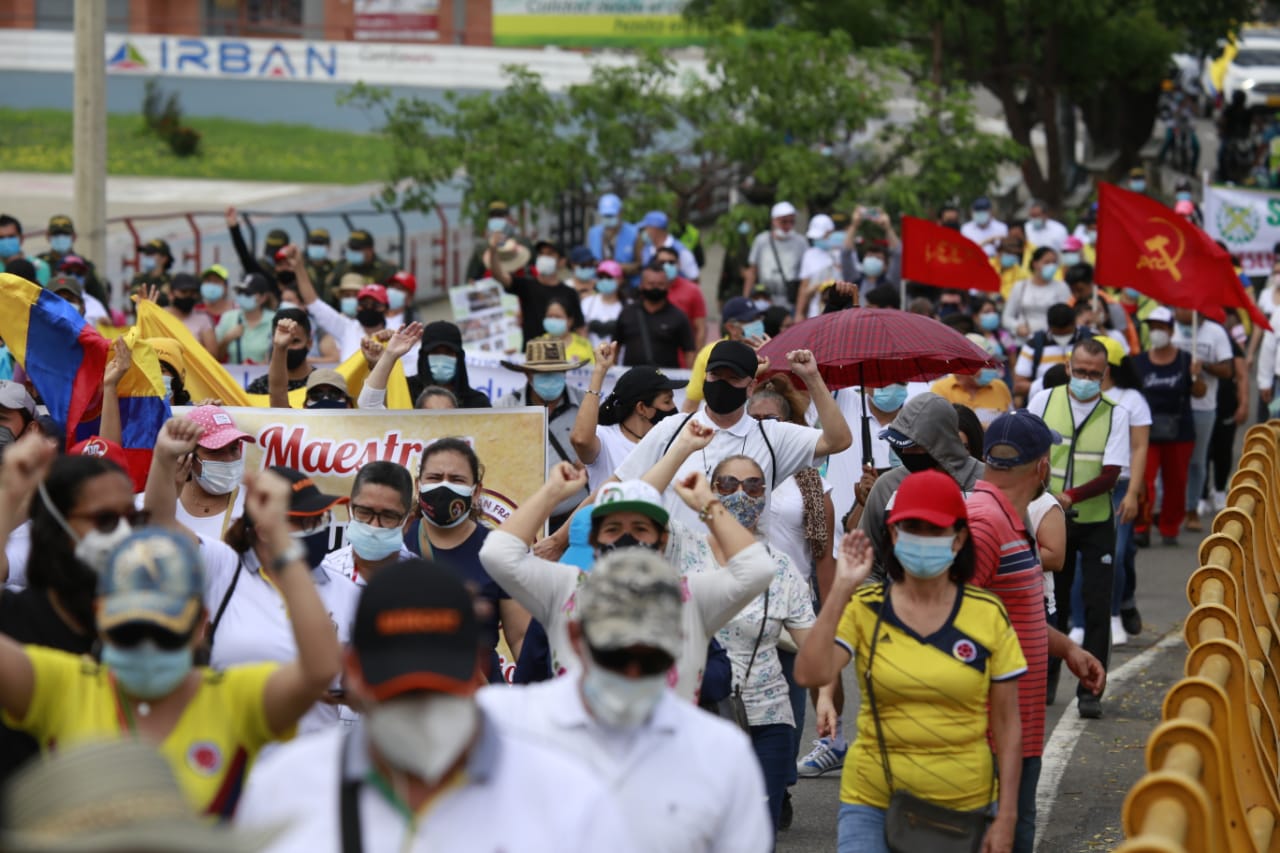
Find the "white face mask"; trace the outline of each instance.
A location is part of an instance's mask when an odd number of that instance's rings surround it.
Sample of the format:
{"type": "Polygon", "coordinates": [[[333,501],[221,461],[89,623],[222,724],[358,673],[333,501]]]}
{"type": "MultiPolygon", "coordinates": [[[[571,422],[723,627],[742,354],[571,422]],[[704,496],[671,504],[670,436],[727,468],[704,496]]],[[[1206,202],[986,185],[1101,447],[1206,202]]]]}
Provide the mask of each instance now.
{"type": "Polygon", "coordinates": [[[240,485],[243,479],[245,463],[243,457],[237,460],[225,461],[201,460],[202,472],[194,478],[201,488],[210,495],[224,495],[229,494],[240,485]]]}
{"type": "Polygon", "coordinates": [[[548,277],[555,274],[558,266],[557,260],[554,256],[544,255],[537,258],[535,262],[535,267],[536,271],[539,276],[548,277]]]}
{"type": "Polygon", "coordinates": [[[104,572],[110,553],[121,543],[130,536],[133,531],[131,524],[124,517],[120,518],[114,530],[109,533],[102,533],[95,528],[82,537],[76,533],[64,516],[54,505],[42,482],[38,487],[41,499],[45,507],[68,536],[75,543],[74,556],[97,573],[104,572]]]}
{"type": "Polygon", "coordinates": [[[1150,344],[1152,349],[1160,349],[1168,346],[1171,341],[1171,335],[1169,331],[1161,329],[1151,329],[1149,333],[1150,344]]]}
{"type": "Polygon", "coordinates": [[[429,784],[437,784],[469,745],[479,725],[479,715],[473,698],[439,693],[419,693],[392,699],[374,707],[366,715],[370,738],[385,761],[429,784]]]}
{"type": "Polygon", "coordinates": [[[661,697],[666,686],[666,674],[633,678],[610,671],[593,662],[583,675],[582,690],[585,703],[591,714],[603,725],[616,728],[633,728],[639,726],[649,718],[661,697]]]}

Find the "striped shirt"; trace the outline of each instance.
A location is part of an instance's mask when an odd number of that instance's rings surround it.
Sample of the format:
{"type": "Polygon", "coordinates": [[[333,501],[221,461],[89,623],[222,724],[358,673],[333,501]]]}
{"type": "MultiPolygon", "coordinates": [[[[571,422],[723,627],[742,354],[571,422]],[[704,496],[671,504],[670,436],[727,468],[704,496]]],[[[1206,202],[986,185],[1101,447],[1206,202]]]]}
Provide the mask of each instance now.
{"type": "Polygon", "coordinates": [[[1032,539],[1022,519],[1004,494],[989,482],[979,481],[967,500],[969,525],[975,548],[975,574],[970,583],[994,593],[1001,599],[1012,622],[1028,665],[1028,674],[1020,681],[1018,694],[1023,736],[1023,758],[1040,756],[1043,749],[1048,658],[1048,637],[1044,601],[1044,584],[1041,567],[1032,539]]]}

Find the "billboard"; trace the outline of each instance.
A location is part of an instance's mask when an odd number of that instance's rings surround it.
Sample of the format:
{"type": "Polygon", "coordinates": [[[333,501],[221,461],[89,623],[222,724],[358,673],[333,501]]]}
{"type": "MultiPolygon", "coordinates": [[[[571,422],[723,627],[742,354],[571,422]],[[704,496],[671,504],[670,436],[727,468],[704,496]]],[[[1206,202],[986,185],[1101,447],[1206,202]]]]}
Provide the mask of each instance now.
{"type": "Polygon", "coordinates": [[[603,47],[675,46],[705,43],[706,31],[691,26],[682,18],[686,0],[494,0],[492,21],[493,41],[496,46],[524,46],[555,45],[573,47],[603,47]]]}

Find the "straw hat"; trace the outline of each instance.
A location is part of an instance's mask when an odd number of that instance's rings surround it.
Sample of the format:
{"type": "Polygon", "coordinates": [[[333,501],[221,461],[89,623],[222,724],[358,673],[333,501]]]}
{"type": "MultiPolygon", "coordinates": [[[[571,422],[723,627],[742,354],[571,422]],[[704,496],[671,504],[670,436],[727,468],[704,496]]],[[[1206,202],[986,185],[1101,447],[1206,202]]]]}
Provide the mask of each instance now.
{"type": "Polygon", "coordinates": [[[527,373],[532,372],[563,372],[579,367],[578,361],[569,361],[566,356],[566,349],[564,343],[558,340],[533,340],[526,343],[525,362],[501,361],[502,366],[508,369],[527,373]]]}
{"type": "Polygon", "coordinates": [[[524,268],[529,264],[531,256],[530,250],[513,238],[509,238],[494,250],[495,258],[495,263],[504,272],[510,274],[524,268]]]}
{"type": "Polygon", "coordinates": [[[200,820],[183,794],[167,761],[153,748],[137,741],[113,741],[88,744],[60,752],[30,765],[13,776],[3,795],[4,830],[0,832],[0,848],[11,853],[52,853],[56,851],[177,851],[181,853],[211,853],[261,850],[279,833],[280,827],[263,830],[232,829],[200,820]]]}

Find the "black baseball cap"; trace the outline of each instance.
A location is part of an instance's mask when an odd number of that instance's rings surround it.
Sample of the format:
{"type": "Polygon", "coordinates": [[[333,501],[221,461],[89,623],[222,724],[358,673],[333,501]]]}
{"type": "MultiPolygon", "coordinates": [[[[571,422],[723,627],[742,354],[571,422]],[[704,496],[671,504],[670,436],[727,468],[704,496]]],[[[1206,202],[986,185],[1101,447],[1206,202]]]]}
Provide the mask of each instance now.
{"type": "Polygon", "coordinates": [[[288,514],[294,516],[313,516],[326,512],[336,505],[348,503],[349,498],[345,496],[334,496],[323,493],[309,476],[292,468],[281,466],[274,466],[269,469],[290,481],[292,492],[288,514]]]}
{"type": "Polygon", "coordinates": [[[368,231],[361,229],[350,231],[348,242],[348,248],[354,250],[372,249],[374,245],[372,237],[368,231]]]}
{"type": "Polygon", "coordinates": [[[281,229],[273,229],[266,235],[265,244],[268,249],[274,250],[289,244],[289,238],[287,232],[281,229]]]}
{"type": "Polygon", "coordinates": [[[482,637],[471,594],[454,571],[431,560],[413,559],[387,566],[370,577],[357,606],[351,640],[361,677],[376,700],[384,701],[406,693],[424,691],[470,696],[477,690],[474,675],[482,637]]]}
{"type": "Polygon", "coordinates": [[[311,244],[317,244],[328,245],[331,239],[329,231],[324,228],[312,228],[308,235],[308,242],[311,244]]]}
{"type": "Polygon", "coordinates": [[[171,258],[173,257],[169,246],[166,241],[157,238],[149,241],[145,244],[138,247],[138,251],[143,254],[160,254],[171,258]]]}
{"type": "Polygon", "coordinates": [[[426,354],[437,347],[446,346],[459,355],[463,353],[463,343],[459,327],[453,323],[446,321],[436,321],[428,324],[424,328],[420,348],[421,353],[426,354]]]}
{"type": "Polygon", "coordinates": [[[748,345],[740,341],[722,340],[715,344],[709,355],[706,367],[707,372],[720,367],[726,367],[745,377],[753,377],[756,373],[759,364],[755,351],[748,345]]]}
{"type": "Polygon", "coordinates": [[[262,273],[249,273],[237,288],[238,291],[242,291],[247,294],[265,294],[271,292],[272,288],[269,280],[262,273]]]}
{"type": "Polygon", "coordinates": [[[189,273],[182,272],[174,275],[170,286],[172,291],[199,291],[201,283],[199,278],[189,273]]]}
{"type": "Polygon", "coordinates": [[[674,390],[685,387],[689,381],[685,379],[673,379],[668,377],[655,367],[646,365],[631,368],[619,378],[612,392],[612,396],[627,404],[647,399],[663,391],[674,390]]]}

